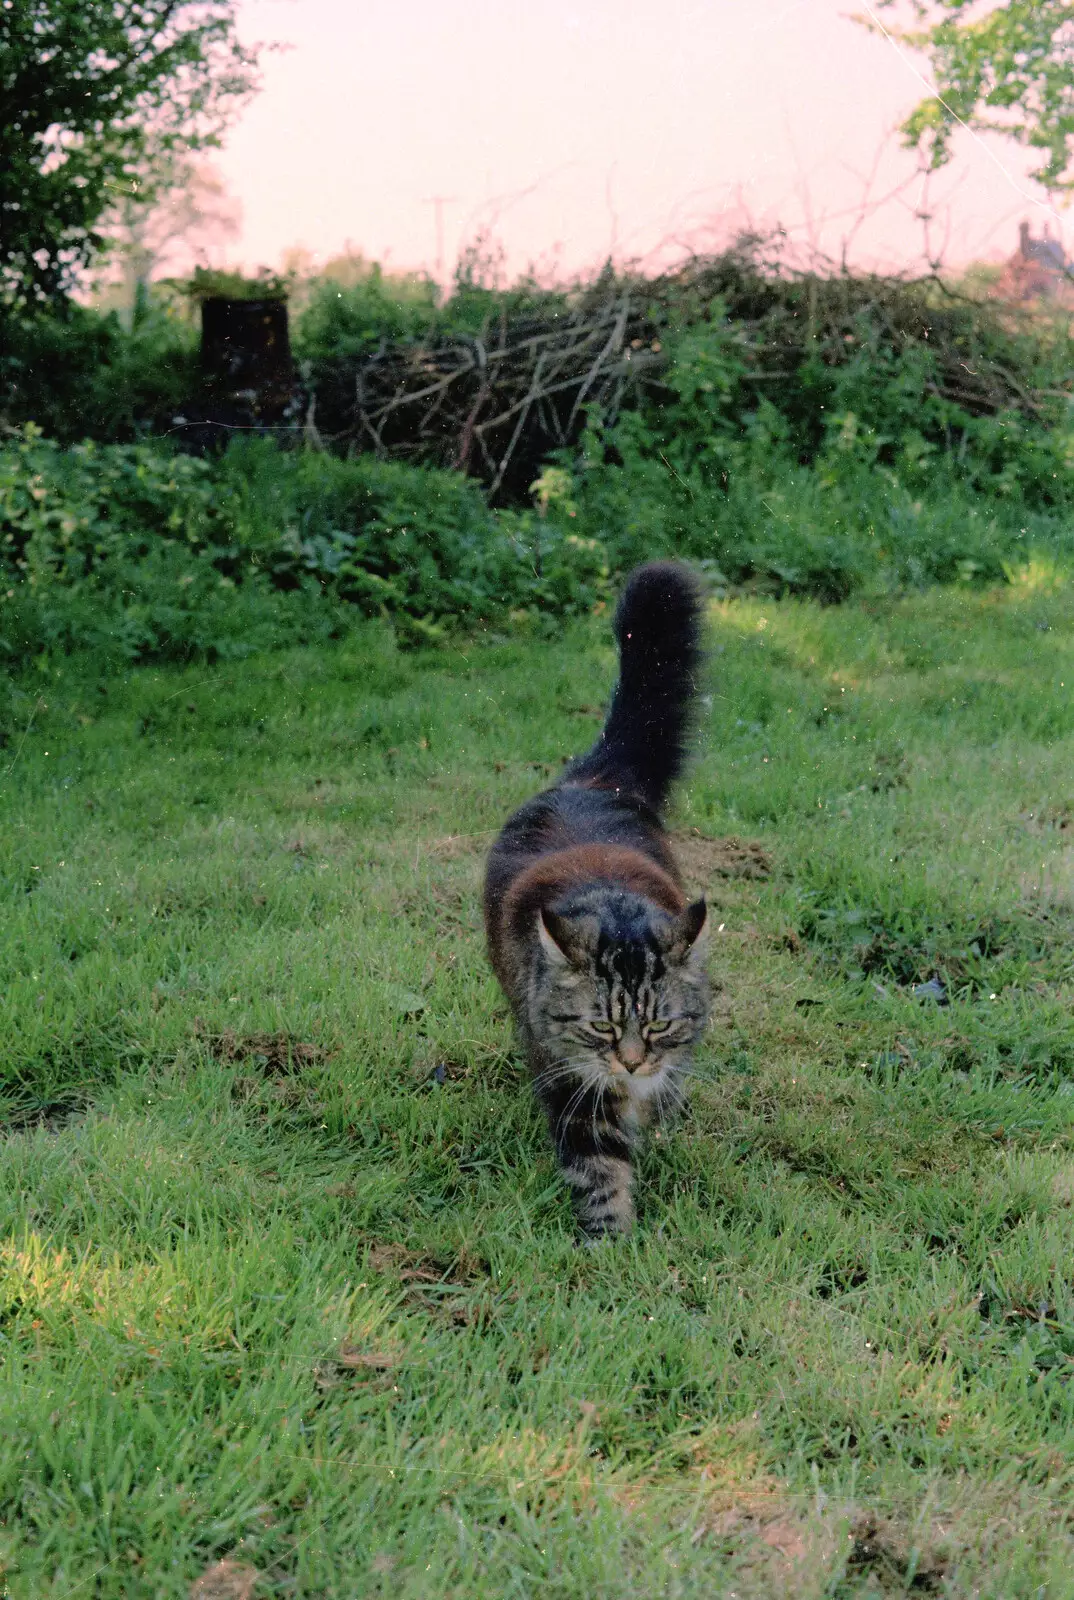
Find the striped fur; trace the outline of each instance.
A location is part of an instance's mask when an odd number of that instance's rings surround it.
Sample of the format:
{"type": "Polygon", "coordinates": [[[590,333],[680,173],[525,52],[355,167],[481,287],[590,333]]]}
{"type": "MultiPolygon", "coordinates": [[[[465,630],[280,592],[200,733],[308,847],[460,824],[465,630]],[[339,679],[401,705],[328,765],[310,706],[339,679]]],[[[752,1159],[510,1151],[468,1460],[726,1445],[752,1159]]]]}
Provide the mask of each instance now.
{"type": "Polygon", "coordinates": [[[679,1106],[692,1049],[705,1026],[709,993],[703,957],[705,901],[689,904],[659,816],[685,760],[686,738],[700,660],[700,598],[689,571],[673,563],[653,563],[637,569],[628,582],[616,618],[621,672],[605,727],[592,750],[569,765],[559,783],[522,806],[507,822],[489,857],[485,886],[485,916],[491,962],[511,1004],[581,1228],[590,1237],[626,1231],[633,1224],[633,1154],[642,1128],[679,1106]]]}

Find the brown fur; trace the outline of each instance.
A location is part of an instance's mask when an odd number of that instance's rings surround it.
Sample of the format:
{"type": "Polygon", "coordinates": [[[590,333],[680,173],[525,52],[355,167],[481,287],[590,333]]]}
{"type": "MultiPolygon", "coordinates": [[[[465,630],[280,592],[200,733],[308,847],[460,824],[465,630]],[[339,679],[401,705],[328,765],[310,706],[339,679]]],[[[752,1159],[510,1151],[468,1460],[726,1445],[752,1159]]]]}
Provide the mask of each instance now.
{"type": "Polygon", "coordinates": [[[485,898],[485,918],[491,963],[508,996],[518,1004],[525,975],[531,962],[538,912],[549,908],[571,887],[600,882],[644,896],[665,911],[674,914],[682,911],[687,902],[676,863],[662,834],[653,829],[652,850],[661,857],[660,865],[641,850],[612,844],[582,844],[556,850],[538,857],[526,856],[519,858],[512,877],[487,880],[485,898]]]}

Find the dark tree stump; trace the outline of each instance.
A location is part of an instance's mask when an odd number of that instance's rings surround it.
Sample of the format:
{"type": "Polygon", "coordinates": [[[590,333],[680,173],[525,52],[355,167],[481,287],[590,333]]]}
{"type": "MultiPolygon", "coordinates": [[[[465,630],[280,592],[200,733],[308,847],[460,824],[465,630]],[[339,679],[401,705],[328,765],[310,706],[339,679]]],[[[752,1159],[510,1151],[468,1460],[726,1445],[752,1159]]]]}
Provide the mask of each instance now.
{"type": "Polygon", "coordinates": [[[212,297],[201,300],[201,367],[206,386],[224,391],[247,390],[278,392],[293,386],[295,375],[289,339],[287,302],[275,299],[244,300],[212,297]]]}
{"type": "Polygon", "coordinates": [[[280,436],[299,435],[305,399],[290,350],[287,301],[277,298],[242,299],[213,296],[201,300],[202,329],[199,390],[176,421],[187,448],[199,452],[223,449],[236,433],[270,433],[280,436]]]}

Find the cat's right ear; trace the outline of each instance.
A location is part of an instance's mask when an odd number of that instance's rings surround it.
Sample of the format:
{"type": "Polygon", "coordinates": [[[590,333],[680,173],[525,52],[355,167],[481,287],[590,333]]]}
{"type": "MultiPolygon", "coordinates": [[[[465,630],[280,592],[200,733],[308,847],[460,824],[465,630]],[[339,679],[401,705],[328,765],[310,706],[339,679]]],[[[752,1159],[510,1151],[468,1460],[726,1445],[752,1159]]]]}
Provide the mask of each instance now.
{"type": "Polygon", "coordinates": [[[549,910],[543,909],[538,912],[537,921],[538,939],[546,957],[552,965],[562,967],[570,964],[566,949],[569,942],[569,923],[566,919],[549,910]]]}
{"type": "Polygon", "coordinates": [[[706,902],[703,897],[688,905],[677,917],[674,924],[674,938],[670,953],[675,960],[683,961],[693,952],[700,955],[704,949],[708,930],[708,915],[706,902]]]}

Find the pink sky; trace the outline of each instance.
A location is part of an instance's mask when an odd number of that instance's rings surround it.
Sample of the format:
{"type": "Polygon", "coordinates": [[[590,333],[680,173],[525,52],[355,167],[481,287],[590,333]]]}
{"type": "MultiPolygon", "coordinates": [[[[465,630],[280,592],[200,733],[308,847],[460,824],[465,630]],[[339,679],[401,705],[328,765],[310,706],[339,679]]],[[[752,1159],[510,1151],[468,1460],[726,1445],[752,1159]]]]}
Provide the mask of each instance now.
{"type": "MultiPolygon", "coordinates": [[[[442,196],[444,274],[464,241],[487,228],[503,243],[512,272],[534,262],[569,272],[601,261],[720,241],[738,222],[781,223],[838,256],[869,188],[875,200],[908,183],[852,234],[848,252],[859,262],[909,266],[923,261],[922,188],[894,130],[922,90],[923,64],[848,20],[858,0],[377,0],[242,0],[243,37],[284,42],[289,48],[265,59],[263,90],[231,131],[218,165],[244,213],[241,235],[227,250],[231,262],[276,265],[287,247],[303,246],[322,259],[348,246],[398,267],[434,267],[438,250],[433,196],[442,196]]],[[[956,162],[931,184],[932,236],[951,265],[1010,254],[1022,216],[1040,233],[1050,214],[1044,195],[1026,180],[1026,155],[1002,141],[959,135],[956,162]]]]}

